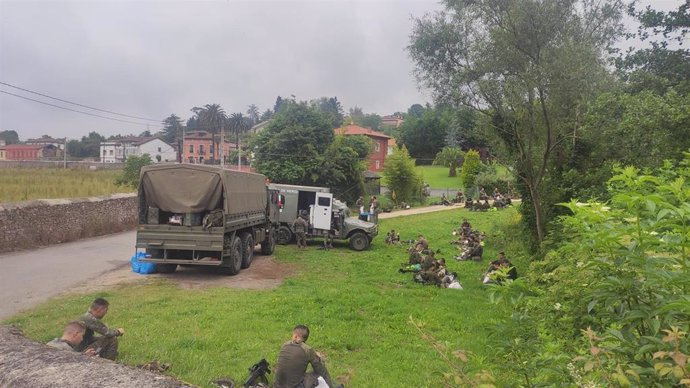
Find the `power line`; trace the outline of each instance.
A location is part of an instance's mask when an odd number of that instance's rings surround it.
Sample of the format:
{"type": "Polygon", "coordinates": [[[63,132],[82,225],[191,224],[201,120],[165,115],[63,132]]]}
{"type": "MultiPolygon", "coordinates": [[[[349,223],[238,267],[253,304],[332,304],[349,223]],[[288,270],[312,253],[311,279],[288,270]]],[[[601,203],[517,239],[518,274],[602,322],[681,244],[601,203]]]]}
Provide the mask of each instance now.
{"type": "Polygon", "coordinates": [[[125,120],[104,116],[82,111],[77,110],[69,108],[30,98],[16,94],[1,90],[0,89],[0,93],[6,94],[31,101],[50,106],[70,111],[87,115],[102,118],[120,122],[129,123],[138,125],[142,126],[146,126],[149,124],[137,122],[125,120]]]}
{"type": "MultiPolygon", "coordinates": [[[[119,113],[103,109],[93,107],[70,101],[51,96],[34,91],[23,88],[0,81],[0,84],[30,93],[62,102],[102,112],[116,115],[126,117],[142,120],[156,122],[160,124],[161,120],[135,116],[126,114],[119,113]]],[[[96,117],[101,117],[100,115],[96,117]]]]}

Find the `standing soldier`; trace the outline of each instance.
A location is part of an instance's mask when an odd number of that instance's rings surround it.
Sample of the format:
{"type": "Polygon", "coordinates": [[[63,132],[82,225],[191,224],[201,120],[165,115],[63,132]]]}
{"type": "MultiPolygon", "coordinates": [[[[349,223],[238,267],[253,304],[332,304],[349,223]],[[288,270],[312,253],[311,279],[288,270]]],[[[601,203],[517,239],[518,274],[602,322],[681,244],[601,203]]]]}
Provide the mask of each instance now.
{"type": "Polygon", "coordinates": [[[308,226],[307,222],[299,215],[293,222],[292,228],[296,236],[297,244],[298,248],[307,248],[306,241],[306,233],[308,226]]]}

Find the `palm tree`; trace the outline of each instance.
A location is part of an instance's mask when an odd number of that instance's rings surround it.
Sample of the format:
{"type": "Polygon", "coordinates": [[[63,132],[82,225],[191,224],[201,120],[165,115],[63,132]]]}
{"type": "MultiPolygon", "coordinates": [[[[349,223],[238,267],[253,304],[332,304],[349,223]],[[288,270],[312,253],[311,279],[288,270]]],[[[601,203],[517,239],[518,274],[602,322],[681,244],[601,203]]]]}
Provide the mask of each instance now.
{"type": "Polygon", "coordinates": [[[218,141],[216,140],[216,136],[221,130],[225,121],[227,120],[227,115],[223,108],[218,104],[207,104],[202,107],[195,107],[190,110],[195,113],[200,124],[201,128],[207,129],[212,135],[212,149],[211,160],[213,164],[215,162],[218,141]]]}
{"type": "Polygon", "coordinates": [[[246,112],[250,121],[250,127],[256,125],[259,121],[260,112],[258,106],[254,104],[250,104],[246,112]]]}
{"type": "MultiPolygon", "coordinates": [[[[236,141],[236,147],[238,151],[238,156],[240,151],[239,150],[240,146],[239,139],[241,133],[248,131],[251,127],[250,122],[250,118],[246,117],[241,113],[234,113],[230,115],[229,122],[231,130],[235,133],[236,141]]],[[[239,161],[239,155],[238,158],[239,161]]]]}
{"type": "Polygon", "coordinates": [[[464,154],[460,148],[454,147],[444,147],[440,152],[436,154],[435,160],[433,162],[434,165],[440,165],[444,166],[449,167],[449,177],[454,177],[457,175],[456,170],[462,159],[464,154]]]}

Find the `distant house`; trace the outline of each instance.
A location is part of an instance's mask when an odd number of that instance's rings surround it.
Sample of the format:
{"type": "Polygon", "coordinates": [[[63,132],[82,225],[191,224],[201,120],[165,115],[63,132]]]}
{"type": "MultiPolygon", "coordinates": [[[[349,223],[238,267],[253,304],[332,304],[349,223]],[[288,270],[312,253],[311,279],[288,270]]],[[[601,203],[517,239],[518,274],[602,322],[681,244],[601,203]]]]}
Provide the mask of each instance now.
{"type": "Polygon", "coordinates": [[[383,116],[381,119],[381,125],[384,126],[390,126],[395,128],[399,128],[405,120],[400,116],[394,115],[390,115],[392,116],[383,116]]]}
{"type": "Polygon", "coordinates": [[[149,155],[154,163],[163,162],[177,162],[177,153],[174,147],[161,139],[160,137],[128,137],[126,138],[118,139],[101,142],[100,147],[100,157],[102,163],[108,163],[125,162],[128,156],[141,156],[145,154],[149,155]]]}
{"type": "Polygon", "coordinates": [[[389,144],[391,141],[394,145],[394,139],[380,132],[375,131],[368,128],[364,128],[353,124],[348,125],[334,130],[336,135],[352,136],[353,135],[363,135],[368,137],[374,141],[374,149],[368,159],[368,171],[377,172],[383,170],[385,160],[386,156],[392,153],[392,147],[389,151],[389,144]]]}
{"type": "Polygon", "coordinates": [[[256,124],[257,125],[252,126],[249,133],[256,134],[262,131],[271,121],[270,119],[269,119],[256,124]]]}
{"type": "Polygon", "coordinates": [[[12,144],[2,147],[4,151],[5,160],[26,161],[40,160],[43,156],[43,147],[38,145],[18,144],[12,144]]]}
{"type": "Polygon", "coordinates": [[[59,139],[55,139],[49,136],[44,136],[36,139],[29,139],[24,143],[30,145],[51,146],[60,150],[64,150],[66,138],[59,139]]]}
{"type": "MultiPolygon", "coordinates": [[[[183,163],[204,163],[209,160],[213,159],[220,160],[216,155],[221,155],[220,146],[220,137],[218,134],[216,137],[217,144],[213,148],[212,134],[205,131],[196,131],[185,134],[184,138],[183,163]]],[[[236,143],[229,142],[226,137],[223,143],[223,153],[227,162],[231,152],[237,148],[236,143]]]]}
{"type": "Polygon", "coordinates": [[[0,160],[6,160],[6,149],[4,144],[0,145],[0,160]]]}

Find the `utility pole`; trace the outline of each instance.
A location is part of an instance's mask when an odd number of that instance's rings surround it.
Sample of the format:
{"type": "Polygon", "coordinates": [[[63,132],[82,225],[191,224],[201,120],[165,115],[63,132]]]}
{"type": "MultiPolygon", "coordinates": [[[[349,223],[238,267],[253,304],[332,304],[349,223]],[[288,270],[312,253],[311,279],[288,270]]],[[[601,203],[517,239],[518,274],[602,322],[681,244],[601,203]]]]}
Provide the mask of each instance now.
{"type": "Polygon", "coordinates": [[[239,137],[238,135],[237,149],[238,153],[238,171],[241,171],[241,151],[239,137]]]}
{"type": "Polygon", "coordinates": [[[222,169],[224,166],[224,124],[221,124],[221,130],[220,149],[220,156],[221,160],[220,163],[222,169]]]}
{"type": "Polygon", "coordinates": [[[66,169],[67,167],[66,161],[67,157],[67,137],[64,138],[63,157],[63,169],[66,169]]]}

